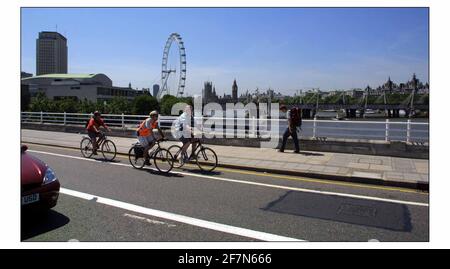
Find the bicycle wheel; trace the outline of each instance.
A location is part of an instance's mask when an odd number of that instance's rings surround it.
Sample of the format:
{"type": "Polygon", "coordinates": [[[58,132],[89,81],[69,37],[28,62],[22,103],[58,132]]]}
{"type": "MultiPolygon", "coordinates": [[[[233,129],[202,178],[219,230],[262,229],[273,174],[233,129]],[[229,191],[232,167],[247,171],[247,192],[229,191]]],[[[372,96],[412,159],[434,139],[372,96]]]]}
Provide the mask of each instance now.
{"type": "Polygon", "coordinates": [[[143,168],[145,164],[145,160],[143,156],[143,153],[141,154],[140,155],[136,154],[137,151],[142,150],[142,153],[144,148],[136,150],[137,147],[141,147],[139,146],[134,146],[130,148],[128,155],[130,164],[135,168],[137,169],[141,169],[143,168]]]}
{"type": "Polygon", "coordinates": [[[211,149],[207,147],[202,147],[198,152],[196,156],[196,159],[198,167],[203,171],[211,172],[212,171],[216,168],[218,163],[218,159],[216,153],[211,149]]]}
{"type": "Polygon", "coordinates": [[[108,161],[112,161],[115,159],[117,152],[115,144],[110,140],[105,140],[102,145],[101,148],[102,154],[104,158],[108,161]]]}
{"type": "Polygon", "coordinates": [[[86,158],[90,158],[93,154],[93,146],[90,138],[86,137],[82,139],[80,143],[80,149],[83,156],[84,157],[86,158]]]}
{"type": "MultiPolygon", "coordinates": [[[[185,164],[182,162],[182,158],[185,156],[181,156],[181,147],[177,145],[173,145],[168,148],[168,153],[169,151],[173,158],[172,163],[173,161],[173,167],[178,168],[182,167],[185,164]]],[[[187,153],[183,154],[186,155],[186,154],[187,153]]]]}
{"type": "Polygon", "coordinates": [[[167,150],[165,149],[159,149],[154,153],[153,158],[155,166],[160,172],[162,172],[166,173],[172,170],[173,166],[173,158],[172,154],[167,150]]]}

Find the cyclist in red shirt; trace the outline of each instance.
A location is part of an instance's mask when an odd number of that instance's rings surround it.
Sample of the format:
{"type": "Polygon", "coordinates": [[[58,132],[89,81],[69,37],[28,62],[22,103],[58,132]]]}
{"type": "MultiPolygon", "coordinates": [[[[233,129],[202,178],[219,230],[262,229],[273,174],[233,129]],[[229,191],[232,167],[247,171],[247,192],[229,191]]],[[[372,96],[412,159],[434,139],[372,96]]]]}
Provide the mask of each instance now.
{"type": "Polygon", "coordinates": [[[86,128],[88,135],[91,139],[93,146],[93,155],[97,155],[98,144],[97,141],[98,141],[96,138],[101,136],[102,135],[100,131],[99,130],[100,126],[103,126],[106,130],[111,131],[111,129],[106,125],[101,117],[101,116],[100,112],[96,111],[95,110],[94,115],[90,120],[86,128]]]}

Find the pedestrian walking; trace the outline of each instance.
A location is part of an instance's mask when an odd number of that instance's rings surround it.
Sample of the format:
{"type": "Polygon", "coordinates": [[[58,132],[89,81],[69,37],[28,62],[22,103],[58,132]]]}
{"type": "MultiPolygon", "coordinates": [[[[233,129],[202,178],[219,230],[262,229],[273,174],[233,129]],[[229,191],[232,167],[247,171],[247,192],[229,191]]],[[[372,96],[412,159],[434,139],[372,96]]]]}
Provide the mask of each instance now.
{"type": "Polygon", "coordinates": [[[300,152],[298,136],[297,132],[297,128],[300,128],[302,123],[301,115],[301,111],[298,107],[294,107],[288,111],[287,106],[283,105],[279,108],[281,112],[286,113],[286,117],[288,125],[283,135],[282,142],[282,144],[278,152],[284,152],[284,151],[288,137],[291,136],[293,140],[295,147],[295,153],[299,153],[300,152]]]}

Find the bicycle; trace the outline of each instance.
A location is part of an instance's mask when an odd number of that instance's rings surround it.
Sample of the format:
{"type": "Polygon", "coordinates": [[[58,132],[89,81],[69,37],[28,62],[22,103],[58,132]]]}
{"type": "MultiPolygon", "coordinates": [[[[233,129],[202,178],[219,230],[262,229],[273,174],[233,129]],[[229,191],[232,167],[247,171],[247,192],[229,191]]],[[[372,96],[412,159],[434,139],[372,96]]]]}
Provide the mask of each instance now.
{"type": "MultiPolygon", "coordinates": [[[[104,132],[100,132],[100,137],[98,141],[97,142],[98,147],[102,153],[103,157],[108,161],[112,161],[116,158],[117,150],[115,144],[110,140],[107,137],[104,132]]],[[[80,143],[80,148],[81,152],[84,157],[89,158],[93,155],[93,147],[92,143],[91,138],[87,136],[83,136],[83,137],[80,143]]]]}
{"type": "MultiPolygon", "coordinates": [[[[150,161],[152,158],[155,165],[159,172],[167,173],[171,171],[173,167],[173,158],[171,154],[168,150],[161,147],[160,142],[164,141],[164,139],[156,140],[156,149],[154,144],[152,151],[148,154],[150,161]]],[[[144,147],[138,142],[133,144],[128,153],[130,163],[134,168],[138,169],[142,169],[145,165],[144,151],[144,147]]]]}
{"type": "Polygon", "coordinates": [[[198,167],[203,171],[210,172],[214,170],[217,166],[218,162],[217,154],[210,148],[203,146],[200,139],[196,139],[197,145],[194,149],[192,154],[188,158],[186,151],[181,157],[181,147],[177,145],[173,145],[167,149],[171,153],[173,157],[173,166],[176,168],[181,168],[185,164],[184,159],[191,160],[194,156],[198,167]]]}

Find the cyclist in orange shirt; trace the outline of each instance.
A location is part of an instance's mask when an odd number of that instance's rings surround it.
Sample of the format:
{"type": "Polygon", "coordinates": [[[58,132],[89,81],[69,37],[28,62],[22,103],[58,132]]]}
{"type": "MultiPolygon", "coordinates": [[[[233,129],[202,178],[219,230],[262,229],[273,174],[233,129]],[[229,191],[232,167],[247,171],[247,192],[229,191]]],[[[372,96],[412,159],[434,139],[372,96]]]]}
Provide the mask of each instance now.
{"type": "Polygon", "coordinates": [[[150,165],[149,157],[148,155],[148,151],[154,146],[155,142],[155,136],[153,132],[153,129],[157,129],[161,137],[161,139],[164,139],[164,135],[158,124],[158,113],[157,111],[153,111],[148,115],[151,116],[142,122],[137,130],[138,134],[138,140],[140,144],[144,147],[144,153],[145,163],[146,165],[150,165]]]}

